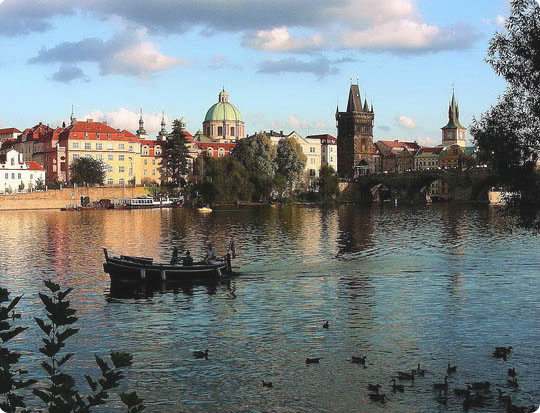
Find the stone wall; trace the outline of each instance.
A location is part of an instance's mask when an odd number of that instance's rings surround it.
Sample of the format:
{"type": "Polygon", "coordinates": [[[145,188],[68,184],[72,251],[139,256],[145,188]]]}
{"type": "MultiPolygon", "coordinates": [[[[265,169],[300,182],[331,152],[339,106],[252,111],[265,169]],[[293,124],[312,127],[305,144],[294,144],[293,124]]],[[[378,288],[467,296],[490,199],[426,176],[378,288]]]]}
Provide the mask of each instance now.
{"type": "Polygon", "coordinates": [[[0,195],[0,210],[46,209],[59,209],[65,207],[69,204],[80,204],[80,196],[89,197],[91,202],[98,201],[102,199],[131,198],[148,193],[147,188],[141,187],[92,187],[88,188],[84,187],[78,187],[76,188],[66,188],[59,190],[50,190],[41,192],[37,192],[8,195],[0,195]]]}

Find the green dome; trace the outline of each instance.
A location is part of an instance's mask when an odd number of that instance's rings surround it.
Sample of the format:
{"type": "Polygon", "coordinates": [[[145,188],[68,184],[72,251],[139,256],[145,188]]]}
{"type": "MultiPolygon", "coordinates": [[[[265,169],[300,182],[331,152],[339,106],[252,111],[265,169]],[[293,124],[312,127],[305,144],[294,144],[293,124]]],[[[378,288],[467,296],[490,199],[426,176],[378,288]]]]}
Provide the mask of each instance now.
{"type": "Polygon", "coordinates": [[[207,112],[205,117],[205,121],[243,121],[242,115],[238,109],[233,105],[228,102],[228,97],[227,93],[223,90],[219,95],[218,103],[214,104],[207,112]]]}

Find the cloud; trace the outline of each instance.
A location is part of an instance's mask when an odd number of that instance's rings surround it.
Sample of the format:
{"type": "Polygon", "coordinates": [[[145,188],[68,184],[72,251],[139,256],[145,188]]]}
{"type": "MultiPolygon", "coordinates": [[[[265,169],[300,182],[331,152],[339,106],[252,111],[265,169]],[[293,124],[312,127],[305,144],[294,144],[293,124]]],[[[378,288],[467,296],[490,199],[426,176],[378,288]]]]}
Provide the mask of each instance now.
{"type": "Polygon", "coordinates": [[[240,66],[236,64],[230,63],[226,57],[222,55],[217,55],[212,58],[211,63],[207,66],[211,69],[214,70],[218,70],[227,68],[238,69],[236,70],[241,69],[241,66],[240,66]]]}
{"type": "Polygon", "coordinates": [[[441,144],[441,142],[440,138],[438,139],[430,137],[428,137],[422,136],[424,137],[419,137],[415,140],[417,141],[419,145],[424,146],[431,147],[435,147],[440,144],[441,144]]]}
{"type": "Polygon", "coordinates": [[[242,43],[247,46],[271,52],[296,52],[328,49],[339,50],[345,48],[377,52],[404,53],[422,53],[470,47],[479,35],[473,27],[463,24],[457,24],[444,27],[428,22],[419,12],[415,0],[275,0],[271,2],[264,0],[163,0],[157,1],[141,0],[121,1],[99,0],[54,0],[40,1],[37,8],[34,0],[5,0],[0,6],[0,34],[10,36],[50,30],[53,17],[70,15],[78,12],[89,13],[103,20],[118,17],[127,23],[147,28],[150,32],[160,34],[178,34],[194,29],[209,36],[221,32],[242,33],[242,43]]]}
{"type": "Polygon", "coordinates": [[[270,51],[306,51],[312,49],[320,49],[323,44],[323,39],[319,34],[315,34],[308,38],[292,38],[286,26],[282,26],[268,30],[260,30],[256,32],[252,32],[244,34],[243,44],[252,48],[270,51]]]}
{"type": "Polygon", "coordinates": [[[313,126],[316,129],[321,129],[323,130],[327,129],[327,125],[324,122],[320,121],[316,121],[313,126]]]}
{"type": "MultiPolygon", "coordinates": [[[[92,110],[81,117],[80,120],[92,119],[101,122],[106,121],[108,125],[116,129],[122,130],[126,129],[134,133],[138,129],[138,125],[140,114],[125,108],[121,107],[118,110],[105,113],[98,109],[92,110]]],[[[150,137],[156,136],[161,127],[162,113],[143,113],[144,127],[150,137]]],[[[165,115],[165,122],[170,126],[168,115],[165,115]]]]}
{"type": "Polygon", "coordinates": [[[128,29],[123,32],[117,34],[111,39],[106,41],[96,38],[87,38],[77,42],[64,42],[48,49],[42,48],[35,57],[28,59],[30,63],[36,64],[41,63],[45,64],[58,62],[64,65],[73,65],[80,62],[94,62],[98,64],[101,75],[115,74],[135,76],[142,78],[147,77],[154,73],[168,69],[175,66],[187,64],[182,60],[162,55],[157,49],[155,44],[145,40],[146,29],[128,29]]]}
{"type": "Polygon", "coordinates": [[[381,125],[377,127],[379,128],[378,129],[385,131],[390,131],[391,129],[392,128],[386,125],[381,125]]]}
{"type": "Polygon", "coordinates": [[[402,116],[396,117],[396,124],[401,127],[408,129],[412,129],[416,128],[416,123],[410,118],[404,115],[400,115],[402,116]]]}
{"type": "Polygon", "coordinates": [[[356,61],[353,59],[347,58],[332,60],[324,57],[321,57],[310,60],[301,60],[294,58],[287,58],[263,61],[259,64],[258,73],[275,74],[288,72],[293,73],[311,73],[320,78],[339,73],[337,64],[356,61]]]}
{"type": "MultiPolygon", "coordinates": [[[[496,25],[499,26],[504,27],[506,23],[506,18],[500,15],[498,15],[493,19],[491,19],[487,18],[483,19],[484,23],[492,25],[496,25]]],[[[538,0],[536,1],[540,1],[540,0],[538,0]]]]}
{"type": "Polygon", "coordinates": [[[81,80],[88,81],[87,77],[84,73],[79,67],[70,65],[63,64],[56,73],[52,76],[52,80],[68,84],[75,80],[79,79],[81,80]]]}

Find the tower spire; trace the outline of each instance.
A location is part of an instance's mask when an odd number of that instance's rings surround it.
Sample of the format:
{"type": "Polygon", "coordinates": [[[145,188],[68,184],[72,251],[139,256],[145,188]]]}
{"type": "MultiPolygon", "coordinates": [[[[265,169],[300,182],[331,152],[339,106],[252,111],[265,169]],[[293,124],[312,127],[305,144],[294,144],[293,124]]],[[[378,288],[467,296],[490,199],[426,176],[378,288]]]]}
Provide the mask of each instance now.
{"type": "Polygon", "coordinates": [[[76,119],[74,115],[74,106],[72,103],[72,109],[70,117],[70,124],[73,125],[76,123],[76,119]]]}
{"type": "Polygon", "coordinates": [[[139,128],[136,132],[139,138],[141,138],[141,136],[146,135],[146,132],[144,128],[144,124],[142,112],[142,108],[140,108],[139,128]]]}

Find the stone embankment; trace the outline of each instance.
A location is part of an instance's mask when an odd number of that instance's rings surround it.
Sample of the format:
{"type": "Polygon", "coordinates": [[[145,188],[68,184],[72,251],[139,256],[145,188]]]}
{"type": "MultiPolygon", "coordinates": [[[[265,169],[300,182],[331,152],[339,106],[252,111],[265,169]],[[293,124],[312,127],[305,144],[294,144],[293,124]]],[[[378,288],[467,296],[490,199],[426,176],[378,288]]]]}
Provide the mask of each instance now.
{"type": "Polygon", "coordinates": [[[147,194],[147,188],[141,187],[121,187],[117,188],[105,187],[78,187],[76,188],[64,188],[60,190],[37,191],[29,193],[6,195],[0,195],[0,210],[17,210],[40,209],[59,209],[71,204],[75,204],[80,205],[81,196],[90,198],[90,202],[98,201],[102,199],[132,198],[140,195],[147,194]]]}

